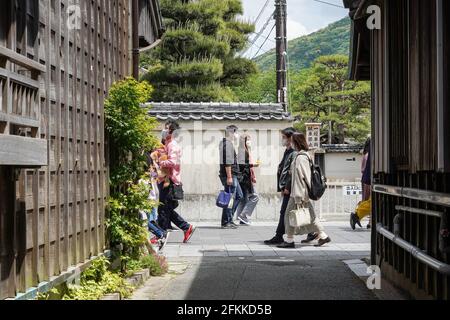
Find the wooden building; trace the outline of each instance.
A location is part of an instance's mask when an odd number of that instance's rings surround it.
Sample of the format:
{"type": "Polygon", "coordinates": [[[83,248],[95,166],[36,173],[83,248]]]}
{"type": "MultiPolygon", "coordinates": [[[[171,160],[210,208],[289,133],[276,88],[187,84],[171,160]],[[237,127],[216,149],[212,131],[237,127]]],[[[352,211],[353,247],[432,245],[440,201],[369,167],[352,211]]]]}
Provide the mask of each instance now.
{"type": "Polygon", "coordinates": [[[345,6],[350,9],[350,15],[353,19],[352,30],[351,78],[357,80],[372,80],[373,145],[372,150],[373,172],[373,214],[372,261],[382,267],[382,275],[418,298],[450,299],[450,246],[447,220],[450,204],[450,67],[450,0],[344,0],[345,6]],[[367,26],[378,26],[374,19],[379,19],[381,29],[372,29],[367,26]]]}
{"type": "Polygon", "coordinates": [[[104,100],[112,83],[132,74],[132,63],[141,49],[133,39],[143,39],[141,46],[149,46],[160,38],[163,30],[157,0],[134,1],[124,0],[3,0],[0,15],[0,299],[8,298],[46,281],[106,250],[108,245],[105,233],[105,201],[108,195],[108,167],[104,129],[104,100]],[[138,30],[135,25],[145,29],[138,30]]]}

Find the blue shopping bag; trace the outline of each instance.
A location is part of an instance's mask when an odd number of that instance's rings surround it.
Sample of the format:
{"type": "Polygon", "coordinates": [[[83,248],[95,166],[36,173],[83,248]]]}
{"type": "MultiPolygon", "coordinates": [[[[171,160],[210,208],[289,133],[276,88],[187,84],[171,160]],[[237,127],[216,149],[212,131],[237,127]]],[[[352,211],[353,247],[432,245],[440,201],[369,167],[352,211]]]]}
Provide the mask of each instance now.
{"type": "Polygon", "coordinates": [[[219,208],[225,209],[229,207],[233,194],[222,190],[219,194],[217,199],[216,204],[219,208]]]}

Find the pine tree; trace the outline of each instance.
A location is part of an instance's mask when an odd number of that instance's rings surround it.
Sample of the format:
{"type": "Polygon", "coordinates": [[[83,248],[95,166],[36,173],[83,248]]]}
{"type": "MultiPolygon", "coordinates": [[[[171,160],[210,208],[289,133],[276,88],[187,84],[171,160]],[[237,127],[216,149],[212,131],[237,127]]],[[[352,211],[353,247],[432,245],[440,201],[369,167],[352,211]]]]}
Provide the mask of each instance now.
{"type": "Polygon", "coordinates": [[[237,18],[243,13],[242,0],[161,0],[161,11],[164,18],[167,31],[160,46],[144,57],[141,64],[149,72],[143,77],[155,87],[154,101],[183,101],[187,102],[212,101],[236,101],[232,88],[244,84],[250,76],[257,72],[255,64],[247,59],[237,57],[236,53],[242,50],[248,41],[248,37],[254,30],[253,24],[242,21],[237,18]]]}
{"type": "MultiPolygon", "coordinates": [[[[323,124],[324,137],[323,142],[328,143],[328,135],[330,128],[332,132],[332,143],[336,143],[340,144],[350,140],[361,142],[365,141],[370,132],[370,83],[366,82],[357,82],[348,80],[348,57],[340,55],[333,55],[331,56],[323,56],[316,59],[313,66],[307,72],[307,76],[298,87],[294,90],[298,92],[299,100],[299,104],[294,106],[294,111],[301,120],[302,124],[309,122],[319,122],[323,124]]],[[[303,124],[299,129],[304,130],[303,124]]]]}

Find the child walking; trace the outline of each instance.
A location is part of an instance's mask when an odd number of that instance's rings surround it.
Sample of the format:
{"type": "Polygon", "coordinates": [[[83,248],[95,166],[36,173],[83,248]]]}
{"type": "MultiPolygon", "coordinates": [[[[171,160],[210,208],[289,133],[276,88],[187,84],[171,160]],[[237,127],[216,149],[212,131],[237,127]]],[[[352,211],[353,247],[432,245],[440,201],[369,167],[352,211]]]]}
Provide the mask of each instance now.
{"type": "MultiPolygon", "coordinates": [[[[154,207],[150,212],[144,212],[147,222],[147,226],[150,233],[155,236],[149,241],[153,245],[158,245],[161,251],[167,242],[168,236],[168,232],[162,229],[157,223],[158,219],[158,208],[154,207]]],[[[146,182],[149,183],[151,188],[148,199],[157,202],[159,198],[159,192],[157,184],[158,175],[157,171],[152,164],[149,169],[149,178],[150,180],[146,182]]]]}

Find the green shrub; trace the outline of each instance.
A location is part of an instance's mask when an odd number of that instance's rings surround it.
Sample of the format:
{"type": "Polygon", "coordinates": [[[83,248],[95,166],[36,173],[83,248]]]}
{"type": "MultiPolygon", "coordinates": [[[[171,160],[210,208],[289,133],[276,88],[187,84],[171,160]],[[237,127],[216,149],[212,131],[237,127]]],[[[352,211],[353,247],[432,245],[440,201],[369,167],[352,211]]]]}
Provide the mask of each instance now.
{"type": "Polygon", "coordinates": [[[130,275],[137,271],[144,269],[149,269],[151,276],[160,276],[168,272],[168,266],[165,258],[166,257],[162,256],[147,255],[142,257],[138,260],[130,260],[127,266],[128,268],[128,274],[130,275]]]}
{"type": "Polygon", "coordinates": [[[202,102],[218,101],[229,102],[235,100],[236,96],[232,93],[232,88],[246,82],[249,77],[257,72],[251,61],[247,59],[247,64],[243,63],[244,58],[238,58],[238,53],[245,47],[254,28],[253,24],[238,20],[243,11],[242,0],[161,0],[161,11],[168,28],[161,45],[142,57],[141,64],[149,73],[142,77],[148,80],[155,86],[156,91],[153,97],[154,101],[169,101],[202,102]],[[230,63],[236,67],[227,68],[230,63]],[[234,63],[235,58],[241,60],[234,63]],[[244,66],[243,70],[238,68],[244,66]]]}
{"type": "Polygon", "coordinates": [[[54,300],[58,299],[67,300],[99,300],[105,295],[115,293],[119,293],[123,298],[127,298],[131,296],[133,288],[127,284],[120,273],[109,271],[110,263],[104,256],[92,262],[91,266],[82,272],[79,285],[66,284],[61,286],[59,289],[55,288],[48,293],[39,295],[37,300],[54,300]]]}

